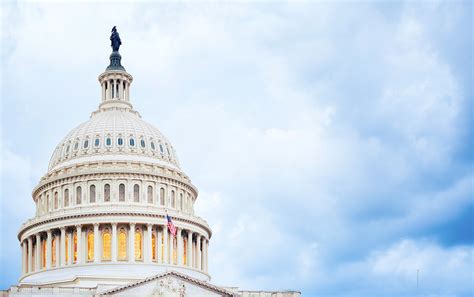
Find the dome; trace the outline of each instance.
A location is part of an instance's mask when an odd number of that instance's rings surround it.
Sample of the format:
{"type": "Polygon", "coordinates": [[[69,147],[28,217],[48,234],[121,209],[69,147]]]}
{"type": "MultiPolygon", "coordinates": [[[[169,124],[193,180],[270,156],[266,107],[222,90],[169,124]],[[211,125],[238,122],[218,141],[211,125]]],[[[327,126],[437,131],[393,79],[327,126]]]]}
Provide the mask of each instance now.
{"type": "Polygon", "coordinates": [[[179,163],[174,148],[162,133],[156,128],[142,119],[138,112],[128,108],[102,108],[92,114],[90,119],[75,128],[58,144],[53,153],[49,165],[49,171],[57,170],[65,166],[86,162],[109,161],[141,161],[170,167],[174,169],[180,169],[179,163]]]}

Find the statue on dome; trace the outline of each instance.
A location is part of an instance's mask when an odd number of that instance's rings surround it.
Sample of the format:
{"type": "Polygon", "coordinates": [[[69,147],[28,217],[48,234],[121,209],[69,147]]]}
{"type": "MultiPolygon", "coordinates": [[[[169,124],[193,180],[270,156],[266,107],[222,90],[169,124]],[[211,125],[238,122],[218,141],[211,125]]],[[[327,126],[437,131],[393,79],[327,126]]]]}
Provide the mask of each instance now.
{"type": "Polygon", "coordinates": [[[116,27],[115,25],[112,29],[112,33],[110,38],[111,42],[111,45],[114,52],[118,52],[119,48],[121,44],[121,40],[117,31],[116,27]]]}

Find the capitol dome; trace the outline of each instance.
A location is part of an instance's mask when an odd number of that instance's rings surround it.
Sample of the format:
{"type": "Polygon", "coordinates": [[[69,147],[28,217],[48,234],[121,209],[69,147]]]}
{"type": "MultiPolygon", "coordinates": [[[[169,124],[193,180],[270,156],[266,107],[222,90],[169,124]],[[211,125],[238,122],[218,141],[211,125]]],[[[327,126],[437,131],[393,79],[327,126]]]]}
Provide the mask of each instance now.
{"type": "Polygon", "coordinates": [[[59,143],[53,153],[49,166],[49,170],[56,170],[63,167],[84,162],[99,161],[128,160],[148,162],[176,169],[180,168],[178,160],[174,148],[158,129],[141,119],[139,113],[130,108],[102,108],[92,113],[91,118],[74,129],[59,143]]]}
{"type": "Polygon", "coordinates": [[[211,280],[208,271],[208,247],[212,232],[206,221],[194,213],[194,206],[198,197],[198,191],[181,168],[174,148],[165,136],[156,128],[143,120],[130,101],[130,87],[133,79],[121,64],[121,58],[117,44],[110,56],[110,64],[98,78],[102,93],[97,110],[93,111],[89,119],[75,128],[58,144],[53,153],[46,173],[32,192],[37,214],[22,225],[18,234],[22,249],[22,273],[19,286],[23,288],[43,287],[80,288],[97,291],[108,289],[171,271],[205,282],[211,280]]]}

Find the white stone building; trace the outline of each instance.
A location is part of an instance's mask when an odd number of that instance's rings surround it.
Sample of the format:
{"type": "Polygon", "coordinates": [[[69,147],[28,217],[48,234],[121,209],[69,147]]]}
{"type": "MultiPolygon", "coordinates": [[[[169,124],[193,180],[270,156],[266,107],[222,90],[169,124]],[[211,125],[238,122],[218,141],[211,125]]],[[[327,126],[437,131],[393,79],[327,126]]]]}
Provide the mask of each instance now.
{"type": "Polygon", "coordinates": [[[140,114],[133,109],[130,99],[130,86],[133,79],[121,64],[121,58],[118,49],[110,55],[110,63],[105,72],[99,75],[102,97],[98,109],[91,114],[90,119],[72,130],[57,146],[52,155],[48,170],[31,194],[36,207],[36,215],[21,226],[18,235],[22,251],[22,273],[18,285],[2,292],[3,296],[243,296],[299,296],[300,292],[292,291],[278,292],[242,291],[237,288],[218,287],[210,283],[211,278],[208,272],[208,248],[212,232],[207,222],[193,212],[199,192],[181,168],[174,148],[158,129],[141,119],[140,114]],[[171,233],[167,225],[167,214],[177,228],[176,237],[171,233]]]}

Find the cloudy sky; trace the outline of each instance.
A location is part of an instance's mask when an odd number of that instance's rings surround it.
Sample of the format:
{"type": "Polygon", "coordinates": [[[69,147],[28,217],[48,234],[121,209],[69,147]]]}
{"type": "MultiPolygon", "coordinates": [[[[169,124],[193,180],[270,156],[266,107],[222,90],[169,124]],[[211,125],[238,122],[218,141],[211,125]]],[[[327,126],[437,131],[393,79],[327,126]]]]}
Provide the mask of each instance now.
{"type": "Polygon", "coordinates": [[[159,128],[174,144],[183,168],[200,191],[196,213],[207,219],[214,232],[210,244],[210,272],[214,284],[252,289],[298,289],[306,296],[446,296],[472,296],[474,289],[473,100],[473,2],[430,2],[389,2],[288,3],[280,2],[239,3],[142,3],[134,5],[109,2],[102,4],[2,3],[1,54],[1,164],[0,289],[16,283],[20,273],[20,247],[15,235],[22,222],[35,214],[30,192],[47,169],[50,156],[59,140],[96,110],[101,96],[97,77],[108,64],[110,28],[117,24],[123,44],[120,49],[123,64],[134,77],[130,100],[146,120],[159,128]],[[419,289],[415,280],[419,269],[419,289]]]}

